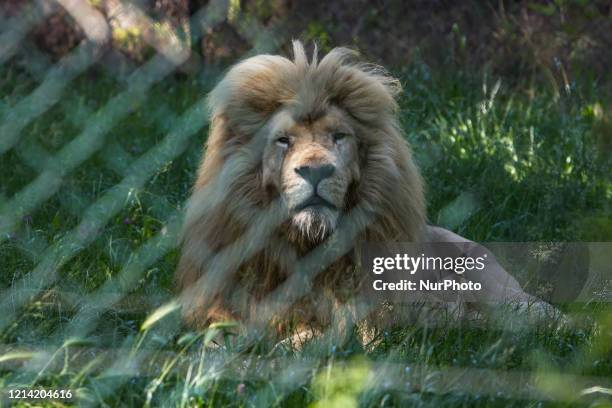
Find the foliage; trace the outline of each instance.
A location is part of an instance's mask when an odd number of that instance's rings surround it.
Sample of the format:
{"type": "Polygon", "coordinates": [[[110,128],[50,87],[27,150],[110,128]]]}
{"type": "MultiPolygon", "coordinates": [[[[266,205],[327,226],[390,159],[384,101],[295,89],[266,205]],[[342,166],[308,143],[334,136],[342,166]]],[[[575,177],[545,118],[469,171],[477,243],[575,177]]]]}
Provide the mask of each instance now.
{"type": "MultiPolygon", "coordinates": [[[[409,327],[382,333],[377,343],[366,350],[353,339],[325,338],[309,342],[301,351],[282,344],[243,348],[230,334],[231,325],[214,327],[202,332],[178,331],[178,317],[172,303],[172,275],[177,259],[174,238],[165,245],[174,217],[184,206],[200,156],[206,127],[190,138],[184,152],[160,166],[142,186],[130,190],[117,213],[59,269],[59,280],[29,300],[14,322],[2,328],[0,338],[10,349],[0,355],[0,385],[4,387],[74,388],[80,405],[233,406],[417,405],[422,406],[519,406],[545,404],[575,405],[607,401],[604,393],[588,388],[582,377],[605,378],[612,376],[609,306],[595,303],[567,309],[585,324],[571,328],[523,326],[516,315],[494,316],[478,325],[450,320],[440,327],[409,327]],[[91,300],[109,302],[109,307],[90,311],[96,317],[92,326],[79,320],[89,312],[85,305],[91,300]],[[114,278],[119,281],[113,292],[98,291],[114,278]],[[219,335],[225,339],[220,347],[210,347],[219,335]],[[142,274],[125,273],[142,269],[142,274]]],[[[428,187],[430,218],[476,240],[574,240],[588,235],[598,222],[609,223],[611,197],[610,164],[596,136],[605,114],[605,101],[594,82],[578,82],[557,98],[549,86],[534,82],[511,88],[503,81],[458,70],[454,72],[435,71],[422,62],[397,70],[406,88],[400,100],[402,125],[423,170],[428,187]]],[[[204,96],[216,78],[213,74],[182,78],[169,78],[154,86],[146,99],[140,100],[128,116],[114,125],[101,150],[65,177],[60,190],[36,210],[20,219],[18,230],[0,244],[0,286],[3,294],[39,264],[48,246],[61,248],[88,208],[131,174],[131,166],[159,143],[187,111],[204,96]]],[[[0,207],[33,180],[49,155],[62,150],[121,88],[119,80],[104,72],[88,72],[79,76],[58,104],[24,128],[18,145],[1,157],[0,207]]],[[[31,72],[14,65],[2,68],[0,79],[0,114],[4,114],[36,87],[31,72]]],[[[598,230],[601,240],[611,240],[610,228],[598,230]]]]}

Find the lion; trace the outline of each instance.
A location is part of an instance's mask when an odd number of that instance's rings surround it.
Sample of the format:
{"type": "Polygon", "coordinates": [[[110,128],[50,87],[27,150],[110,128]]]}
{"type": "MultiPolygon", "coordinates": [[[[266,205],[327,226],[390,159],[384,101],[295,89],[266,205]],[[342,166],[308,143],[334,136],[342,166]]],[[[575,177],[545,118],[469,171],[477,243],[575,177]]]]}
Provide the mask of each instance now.
{"type": "MultiPolygon", "coordinates": [[[[301,42],[293,44],[294,59],[273,55],[260,55],[248,58],[232,67],[209,95],[211,120],[208,139],[186,215],[182,238],[183,247],[176,274],[177,286],[182,295],[184,320],[191,327],[205,327],[213,322],[225,320],[247,321],[263,316],[269,317],[279,329],[308,325],[326,326],[333,321],[333,312],[357,294],[362,273],[359,267],[359,248],[365,242],[418,242],[426,240],[470,244],[468,240],[440,228],[427,225],[423,180],[399,123],[396,97],[402,90],[400,82],[378,66],[358,62],[353,51],[337,47],[318,61],[316,49],[310,62],[301,42]]],[[[487,299],[512,297],[526,301],[533,299],[501,267],[492,275],[474,278],[489,281],[487,299]]]]}

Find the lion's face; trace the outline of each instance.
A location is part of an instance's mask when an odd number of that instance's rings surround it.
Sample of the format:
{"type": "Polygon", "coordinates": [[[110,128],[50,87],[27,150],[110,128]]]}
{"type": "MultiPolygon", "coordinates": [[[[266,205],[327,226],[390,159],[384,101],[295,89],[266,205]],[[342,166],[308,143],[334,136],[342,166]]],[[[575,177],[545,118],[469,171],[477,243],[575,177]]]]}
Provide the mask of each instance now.
{"type": "Polygon", "coordinates": [[[284,202],[290,221],[290,227],[293,232],[312,242],[320,241],[335,229],[340,215],[346,207],[346,196],[350,185],[358,181],[360,176],[356,130],[345,113],[338,108],[331,107],[318,117],[301,120],[294,119],[289,110],[282,110],[276,114],[272,120],[263,156],[263,178],[264,188],[277,192],[284,202]]]}

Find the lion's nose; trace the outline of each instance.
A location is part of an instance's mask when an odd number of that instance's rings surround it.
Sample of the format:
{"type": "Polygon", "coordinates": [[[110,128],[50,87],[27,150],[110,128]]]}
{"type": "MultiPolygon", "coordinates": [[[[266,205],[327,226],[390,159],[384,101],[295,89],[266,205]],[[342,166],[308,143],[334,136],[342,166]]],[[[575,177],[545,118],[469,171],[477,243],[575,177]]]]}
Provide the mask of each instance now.
{"type": "Polygon", "coordinates": [[[330,164],[324,164],[326,165],[314,166],[302,166],[294,168],[295,172],[310,183],[312,185],[316,187],[320,181],[331,176],[335,170],[335,166],[330,164]]]}

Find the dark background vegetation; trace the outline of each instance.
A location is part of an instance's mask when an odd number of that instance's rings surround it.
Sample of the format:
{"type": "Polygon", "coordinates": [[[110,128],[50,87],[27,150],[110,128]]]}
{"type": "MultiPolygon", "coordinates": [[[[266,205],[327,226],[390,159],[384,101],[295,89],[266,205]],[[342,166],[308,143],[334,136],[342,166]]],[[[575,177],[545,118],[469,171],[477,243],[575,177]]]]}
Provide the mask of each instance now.
{"type": "MultiPolygon", "coordinates": [[[[234,10],[228,18],[208,32],[193,47],[199,53],[193,57],[204,65],[232,63],[250,49],[249,25],[258,24],[265,28],[282,27],[281,48],[288,51],[291,38],[317,42],[323,51],[341,45],[355,47],[368,59],[387,66],[403,66],[418,60],[434,66],[452,69],[487,69],[508,79],[523,80],[537,73],[557,90],[571,83],[579,75],[586,75],[593,79],[609,81],[612,43],[611,3],[607,1],[567,0],[545,1],[448,1],[444,0],[418,1],[387,1],[343,0],[335,1],[244,0],[230,2],[234,10]]],[[[60,10],[35,28],[31,34],[38,46],[56,57],[66,55],[83,37],[81,30],[72,22],[69,14],[60,10]]],[[[148,35],[135,19],[114,12],[118,0],[91,0],[91,4],[103,13],[114,28],[112,47],[133,59],[140,59],[146,47],[137,37],[148,35]]],[[[137,5],[158,22],[170,24],[177,30],[190,31],[188,20],[191,14],[208,3],[202,0],[135,0],[128,2],[137,5]]],[[[0,8],[5,15],[18,15],[28,2],[24,0],[2,0],[0,8]]]]}

